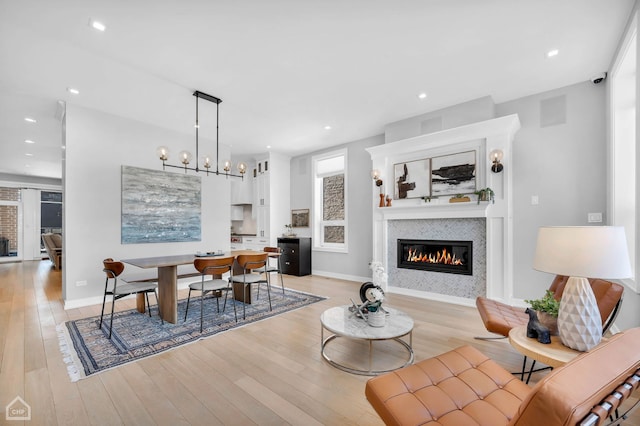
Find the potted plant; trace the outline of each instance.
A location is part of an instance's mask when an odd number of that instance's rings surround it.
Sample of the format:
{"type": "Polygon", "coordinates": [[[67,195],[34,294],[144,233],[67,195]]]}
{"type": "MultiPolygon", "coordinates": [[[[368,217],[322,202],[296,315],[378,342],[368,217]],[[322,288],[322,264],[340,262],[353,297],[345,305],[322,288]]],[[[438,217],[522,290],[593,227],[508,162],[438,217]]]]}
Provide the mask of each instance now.
{"type": "Polygon", "coordinates": [[[293,236],[297,235],[293,232],[293,225],[291,224],[286,224],[285,227],[287,231],[286,232],[285,236],[293,236]]]}
{"type": "Polygon", "coordinates": [[[540,323],[547,327],[552,335],[557,335],[557,320],[560,302],[554,298],[554,294],[551,290],[547,290],[542,298],[533,300],[525,300],[525,302],[530,304],[532,309],[536,311],[538,315],[538,319],[540,323]]]}
{"type": "Polygon", "coordinates": [[[488,187],[475,191],[474,194],[477,195],[477,200],[478,204],[482,201],[490,201],[495,204],[495,200],[494,198],[495,194],[493,190],[488,187]]]}

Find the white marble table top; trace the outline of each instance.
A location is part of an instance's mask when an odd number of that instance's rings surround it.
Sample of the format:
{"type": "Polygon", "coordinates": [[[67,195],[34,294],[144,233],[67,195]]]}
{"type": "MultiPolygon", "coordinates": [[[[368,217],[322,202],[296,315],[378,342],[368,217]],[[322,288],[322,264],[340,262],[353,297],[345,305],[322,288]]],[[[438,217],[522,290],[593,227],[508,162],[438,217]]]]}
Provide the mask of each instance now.
{"type": "Polygon", "coordinates": [[[414,324],[414,320],[402,311],[384,305],[384,309],[390,313],[386,318],[386,323],[384,327],[371,327],[365,320],[358,317],[354,313],[349,311],[349,305],[330,308],[323,312],[321,316],[321,322],[324,328],[337,335],[346,337],[373,340],[381,340],[392,339],[406,335],[412,331],[414,324]]]}

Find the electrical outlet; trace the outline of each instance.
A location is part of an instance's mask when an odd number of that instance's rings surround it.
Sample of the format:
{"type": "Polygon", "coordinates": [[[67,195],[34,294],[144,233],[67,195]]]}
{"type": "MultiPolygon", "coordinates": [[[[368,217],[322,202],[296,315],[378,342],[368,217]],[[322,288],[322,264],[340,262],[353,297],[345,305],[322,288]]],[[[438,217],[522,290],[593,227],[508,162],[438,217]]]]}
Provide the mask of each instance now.
{"type": "Polygon", "coordinates": [[[602,222],[602,213],[598,212],[596,213],[588,213],[588,222],[591,223],[598,223],[602,222]]]}
{"type": "Polygon", "coordinates": [[[77,287],[84,286],[88,285],[86,280],[81,280],[83,281],[77,281],[76,284],[77,287]]]}

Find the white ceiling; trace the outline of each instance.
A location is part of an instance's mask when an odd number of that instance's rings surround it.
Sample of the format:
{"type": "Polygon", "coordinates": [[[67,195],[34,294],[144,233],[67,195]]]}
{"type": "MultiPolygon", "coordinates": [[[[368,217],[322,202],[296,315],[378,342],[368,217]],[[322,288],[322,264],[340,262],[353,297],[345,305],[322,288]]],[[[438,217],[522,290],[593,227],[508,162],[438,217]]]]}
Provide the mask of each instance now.
{"type": "MultiPolygon", "coordinates": [[[[630,0],[241,0],[144,1],[138,0],[0,0],[0,172],[60,178],[60,122],[53,117],[59,100],[194,135],[195,98],[191,94],[196,89],[220,98],[220,142],[231,145],[234,154],[266,153],[268,144],[273,151],[296,155],[382,133],[384,124],[490,94],[497,103],[580,82],[608,68],[634,2],[630,0]],[[108,28],[103,34],[87,25],[92,18],[103,22],[108,28]],[[559,48],[559,55],[549,60],[544,53],[559,48]],[[24,116],[36,117],[38,124],[25,123],[24,116]],[[68,86],[80,90],[79,96],[67,93],[68,86]],[[416,97],[421,91],[429,95],[424,101],[416,97]],[[25,139],[36,140],[34,145],[24,144],[25,139]]],[[[215,129],[213,104],[200,102],[201,138],[213,137],[215,129]]]]}

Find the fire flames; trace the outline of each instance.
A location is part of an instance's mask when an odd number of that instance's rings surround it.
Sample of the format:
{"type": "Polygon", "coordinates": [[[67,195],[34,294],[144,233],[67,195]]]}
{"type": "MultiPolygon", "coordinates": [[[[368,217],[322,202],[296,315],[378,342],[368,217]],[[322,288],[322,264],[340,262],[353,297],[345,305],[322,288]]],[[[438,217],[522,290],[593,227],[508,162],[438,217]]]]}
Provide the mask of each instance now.
{"type": "Polygon", "coordinates": [[[423,254],[422,252],[418,253],[416,249],[408,248],[408,254],[407,261],[411,262],[439,264],[452,265],[463,265],[463,261],[455,256],[448,252],[446,248],[443,248],[442,251],[438,251],[434,254],[435,253],[423,254]]]}

